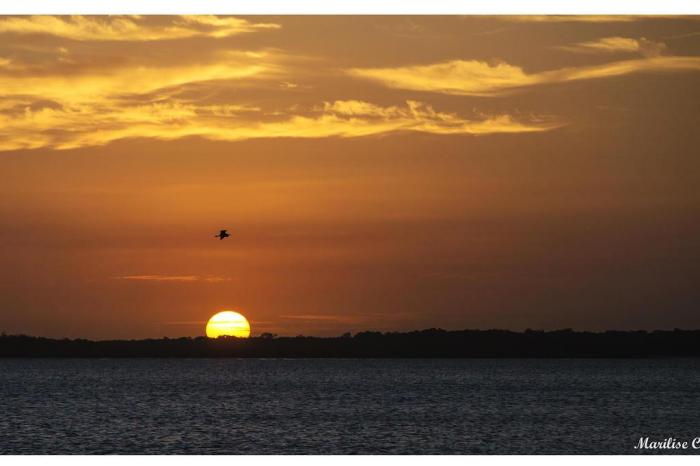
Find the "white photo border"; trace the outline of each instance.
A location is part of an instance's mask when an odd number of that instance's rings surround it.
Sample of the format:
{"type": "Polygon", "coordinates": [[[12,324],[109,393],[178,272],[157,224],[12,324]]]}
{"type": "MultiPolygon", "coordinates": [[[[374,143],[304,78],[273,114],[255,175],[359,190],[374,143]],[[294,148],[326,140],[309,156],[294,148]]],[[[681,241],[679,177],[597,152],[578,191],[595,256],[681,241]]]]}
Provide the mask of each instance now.
{"type": "Polygon", "coordinates": [[[480,1],[472,0],[431,0],[427,1],[401,0],[27,0],[11,1],[0,2],[0,14],[6,15],[65,14],[224,14],[251,15],[307,15],[316,14],[333,15],[344,14],[367,15],[435,15],[439,14],[498,15],[593,15],[597,14],[612,15],[677,15],[700,14],[700,2],[693,0],[499,0],[480,1]]]}

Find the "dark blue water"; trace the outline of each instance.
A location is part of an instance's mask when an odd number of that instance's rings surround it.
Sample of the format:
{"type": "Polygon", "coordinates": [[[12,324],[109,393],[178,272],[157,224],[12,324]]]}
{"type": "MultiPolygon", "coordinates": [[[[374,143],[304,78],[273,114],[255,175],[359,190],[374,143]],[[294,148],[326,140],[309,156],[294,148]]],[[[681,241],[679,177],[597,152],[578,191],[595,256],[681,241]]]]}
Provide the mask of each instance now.
{"type": "Polygon", "coordinates": [[[102,454],[117,453],[146,454],[351,454],[482,454],[633,453],[640,436],[662,439],[669,436],[689,440],[700,435],[700,360],[253,360],[114,359],[110,360],[0,360],[0,453],[102,454]]]}

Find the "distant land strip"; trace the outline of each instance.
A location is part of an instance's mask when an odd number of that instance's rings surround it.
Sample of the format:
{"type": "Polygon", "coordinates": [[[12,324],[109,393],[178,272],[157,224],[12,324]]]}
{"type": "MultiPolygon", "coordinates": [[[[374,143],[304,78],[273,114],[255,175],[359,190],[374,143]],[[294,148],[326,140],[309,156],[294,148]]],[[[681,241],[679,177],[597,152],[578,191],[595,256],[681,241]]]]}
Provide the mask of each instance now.
{"type": "Polygon", "coordinates": [[[210,339],[203,337],[192,337],[133,340],[116,340],[54,339],[21,335],[0,335],[0,357],[81,358],[131,358],[146,357],[169,358],[643,358],[700,357],[700,330],[580,332],[568,329],[552,331],[527,330],[523,332],[500,330],[472,330],[450,331],[439,329],[428,329],[419,331],[382,333],[369,331],[338,337],[280,337],[270,334],[244,339],[229,337],[210,339]]]}

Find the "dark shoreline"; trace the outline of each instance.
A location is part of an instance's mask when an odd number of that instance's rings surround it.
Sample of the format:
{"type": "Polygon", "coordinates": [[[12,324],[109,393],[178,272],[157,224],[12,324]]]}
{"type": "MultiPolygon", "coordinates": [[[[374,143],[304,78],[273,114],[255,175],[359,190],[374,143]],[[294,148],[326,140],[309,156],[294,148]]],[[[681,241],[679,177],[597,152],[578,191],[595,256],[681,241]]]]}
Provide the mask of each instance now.
{"type": "Polygon", "coordinates": [[[221,338],[214,340],[203,337],[190,337],[135,340],[111,340],[93,341],[81,339],[55,339],[17,335],[0,335],[0,357],[33,358],[307,358],[651,358],[700,357],[700,330],[579,332],[570,330],[513,332],[505,330],[477,330],[445,331],[438,328],[404,333],[361,332],[355,335],[331,338],[319,337],[273,337],[269,335],[247,339],[221,338]]]}

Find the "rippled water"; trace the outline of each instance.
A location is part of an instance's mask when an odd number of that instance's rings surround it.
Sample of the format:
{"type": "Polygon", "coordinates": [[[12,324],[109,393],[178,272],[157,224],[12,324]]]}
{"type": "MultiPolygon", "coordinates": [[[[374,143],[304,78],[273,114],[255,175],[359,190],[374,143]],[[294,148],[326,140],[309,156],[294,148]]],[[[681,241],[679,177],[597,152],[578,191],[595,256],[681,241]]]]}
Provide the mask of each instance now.
{"type": "Polygon", "coordinates": [[[0,360],[0,452],[5,453],[262,454],[410,453],[414,454],[527,453],[633,453],[640,436],[692,438],[700,435],[700,360],[258,360],[113,359],[109,360],[0,360]]]}

